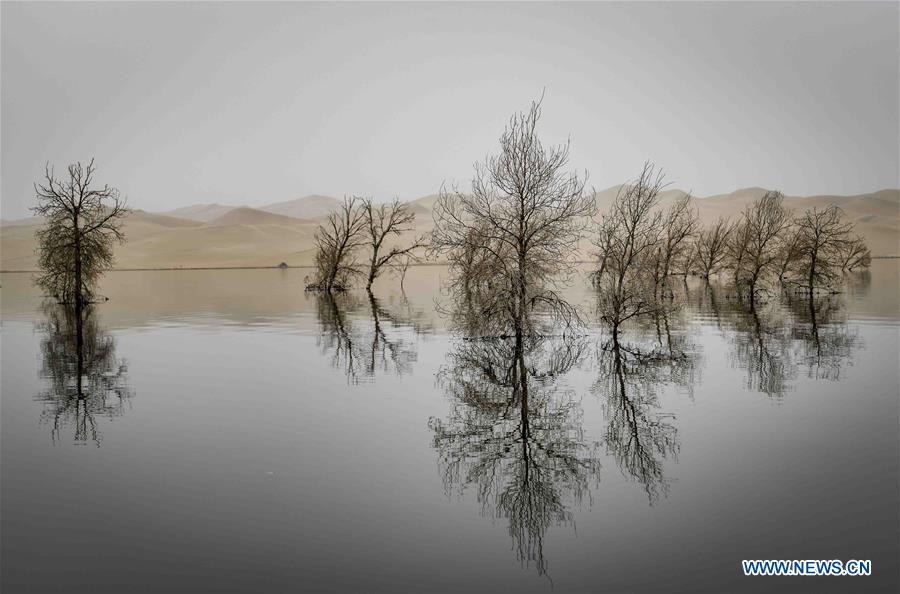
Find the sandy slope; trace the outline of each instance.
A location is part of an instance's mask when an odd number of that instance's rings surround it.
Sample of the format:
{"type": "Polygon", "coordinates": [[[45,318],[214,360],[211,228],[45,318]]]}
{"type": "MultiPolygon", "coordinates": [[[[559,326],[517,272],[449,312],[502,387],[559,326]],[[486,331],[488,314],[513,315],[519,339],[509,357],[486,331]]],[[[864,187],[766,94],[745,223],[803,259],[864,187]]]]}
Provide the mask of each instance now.
{"type": "Polygon", "coordinates": [[[236,207],[232,206],[212,203],[210,204],[200,204],[183,207],[162,213],[170,216],[188,219],[203,222],[207,222],[223,215],[236,207]]]}
{"type": "Polygon", "coordinates": [[[324,216],[337,207],[341,201],[335,198],[317,195],[311,195],[299,199],[275,203],[260,207],[260,210],[291,217],[303,219],[313,219],[324,216]]]}
{"type": "MultiPolygon", "coordinates": [[[[168,268],[254,266],[275,266],[282,262],[295,266],[312,264],[315,229],[324,214],[323,205],[336,204],[338,200],[314,197],[281,203],[287,212],[307,213],[307,219],[273,213],[270,208],[231,207],[206,221],[136,211],[130,214],[124,228],[128,242],[116,248],[117,268],[168,268]]],[[[858,231],[866,237],[875,255],[900,255],[900,190],[884,190],[876,193],[847,197],[833,196],[787,197],[787,205],[798,210],[835,203],[843,208],[848,218],[856,223],[858,231]]],[[[32,221],[14,222],[5,222],[0,233],[0,262],[3,270],[33,270],[36,266],[34,232],[38,227],[32,221]]],[[[746,188],[730,194],[697,199],[697,207],[703,222],[709,222],[720,216],[736,216],[748,204],[766,192],[761,188],[746,188]]],[[[436,196],[427,196],[412,202],[417,216],[417,232],[428,232],[432,226],[430,212],[436,196]]],[[[597,193],[596,197],[601,210],[607,208],[615,197],[618,188],[611,188],[597,193]]],[[[662,204],[668,204],[682,194],[678,189],[664,193],[662,204]]],[[[583,241],[580,257],[587,257],[590,251],[590,242],[583,241]]]]}

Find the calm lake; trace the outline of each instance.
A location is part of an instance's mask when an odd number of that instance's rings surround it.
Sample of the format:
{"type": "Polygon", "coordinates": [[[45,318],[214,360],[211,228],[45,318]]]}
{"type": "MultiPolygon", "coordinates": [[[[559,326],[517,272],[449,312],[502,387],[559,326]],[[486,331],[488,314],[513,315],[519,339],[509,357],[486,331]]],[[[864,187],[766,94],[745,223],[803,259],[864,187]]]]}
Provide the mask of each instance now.
{"type": "Polygon", "coordinates": [[[87,372],[92,396],[82,401],[66,397],[66,343],[53,334],[58,326],[27,274],[2,274],[2,586],[3,592],[200,592],[377,591],[584,592],[900,591],[900,481],[899,260],[875,260],[870,272],[849,278],[843,293],[815,301],[773,296],[751,312],[721,288],[710,288],[693,279],[676,290],[686,305],[665,318],[629,327],[615,346],[592,317],[592,294],[583,274],[576,275],[568,297],[582,306],[587,327],[571,337],[552,336],[529,346],[520,372],[507,342],[466,340],[447,330],[440,266],[411,268],[402,293],[395,278],[381,279],[372,301],[362,289],[330,300],[303,291],[305,269],[112,272],[99,291],[110,300],[93,308],[87,372]],[[872,577],[743,577],[741,559],[872,559],[872,577]],[[508,394],[526,388],[528,397],[512,401],[508,394]]]}

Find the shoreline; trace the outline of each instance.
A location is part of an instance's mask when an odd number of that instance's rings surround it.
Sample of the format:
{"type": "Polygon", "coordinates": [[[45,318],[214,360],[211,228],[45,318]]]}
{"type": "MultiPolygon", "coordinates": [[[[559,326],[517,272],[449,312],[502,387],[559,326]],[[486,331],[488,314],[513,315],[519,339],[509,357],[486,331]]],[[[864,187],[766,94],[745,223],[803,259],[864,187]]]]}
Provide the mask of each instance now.
{"type": "MultiPolygon", "coordinates": [[[[146,268],[114,268],[107,271],[108,272],[164,271],[190,271],[213,270],[276,270],[299,269],[314,269],[315,265],[296,265],[283,267],[277,266],[220,266],[198,267],[168,267],[146,268]]],[[[410,264],[410,267],[447,266],[447,263],[441,262],[426,262],[420,263],[410,264]]],[[[0,270],[1,274],[16,274],[39,273],[41,270],[0,270]]],[[[900,255],[893,256],[872,256],[872,260],[881,259],[900,259],[900,255]]],[[[575,264],[588,264],[595,262],[592,260],[577,260],[570,263],[575,264]]]]}

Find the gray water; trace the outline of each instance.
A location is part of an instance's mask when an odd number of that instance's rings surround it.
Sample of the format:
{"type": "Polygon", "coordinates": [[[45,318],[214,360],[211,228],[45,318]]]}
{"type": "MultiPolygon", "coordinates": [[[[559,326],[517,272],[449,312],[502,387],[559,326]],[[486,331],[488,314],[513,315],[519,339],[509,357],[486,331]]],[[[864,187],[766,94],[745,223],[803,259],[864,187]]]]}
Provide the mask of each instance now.
{"type": "Polygon", "coordinates": [[[751,313],[721,288],[711,290],[693,281],[677,290],[687,305],[665,318],[627,328],[618,349],[591,319],[591,293],[580,276],[569,290],[569,299],[583,306],[587,327],[572,337],[551,336],[526,351],[528,406],[511,399],[504,373],[515,359],[507,341],[467,341],[447,330],[440,267],[411,268],[402,293],[393,278],[376,285],[374,302],[362,290],[330,301],[302,291],[304,270],[264,270],[113,272],[99,291],[110,299],[93,310],[90,399],[66,398],[66,343],[54,336],[54,320],[26,274],[2,274],[2,588],[4,592],[282,592],[294,591],[557,592],[899,591],[900,389],[898,385],[898,261],[880,261],[867,274],[849,278],[843,293],[816,301],[773,296],[751,313]],[[872,559],[871,577],[772,578],[742,576],[741,559],[872,559]]]}

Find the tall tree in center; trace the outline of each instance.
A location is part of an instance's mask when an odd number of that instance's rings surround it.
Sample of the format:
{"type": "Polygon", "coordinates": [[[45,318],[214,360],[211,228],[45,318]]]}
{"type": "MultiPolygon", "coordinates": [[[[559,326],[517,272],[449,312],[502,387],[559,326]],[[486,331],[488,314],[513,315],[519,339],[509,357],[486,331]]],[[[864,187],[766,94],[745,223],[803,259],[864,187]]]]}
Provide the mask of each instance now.
{"type": "Polygon", "coordinates": [[[475,172],[469,192],[442,190],[434,210],[433,250],[449,260],[457,290],[478,294],[480,303],[504,304],[501,308],[505,322],[518,335],[530,331],[525,327],[531,310],[544,309],[567,319],[574,315],[574,309],[556,292],[557,285],[569,267],[571,259],[595,209],[594,197],[585,193],[585,178],[567,170],[569,158],[569,144],[545,147],[538,137],[536,129],[541,116],[541,102],[533,102],[529,110],[512,116],[500,139],[500,152],[475,165],[475,172]],[[470,270],[467,265],[473,253],[480,254],[478,270],[470,270]]]}

